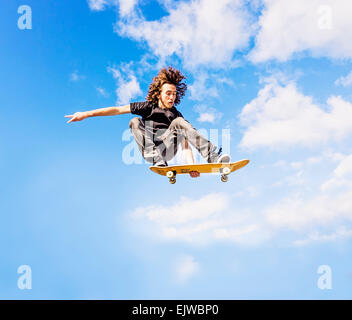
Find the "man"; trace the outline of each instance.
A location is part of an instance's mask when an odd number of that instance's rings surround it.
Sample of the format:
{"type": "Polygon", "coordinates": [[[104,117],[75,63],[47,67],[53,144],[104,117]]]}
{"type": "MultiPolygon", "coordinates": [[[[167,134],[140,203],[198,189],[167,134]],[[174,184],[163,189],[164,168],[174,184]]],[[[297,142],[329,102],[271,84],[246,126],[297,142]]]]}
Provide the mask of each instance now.
{"type": "MultiPolygon", "coordinates": [[[[208,163],[225,162],[230,162],[230,157],[227,155],[221,155],[221,150],[216,152],[217,147],[198,133],[196,129],[185,119],[175,106],[179,104],[187,89],[187,85],[182,81],[186,78],[181,74],[179,70],[170,67],[161,69],[149,87],[148,95],[145,102],[135,102],[124,106],[103,108],[84,112],[77,112],[72,115],[66,115],[67,118],[71,118],[68,123],[82,120],[88,117],[116,115],[131,113],[140,116],[132,119],[129,124],[132,134],[145,160],[157,166],[168,166],[167,161],[171,160],[177,153],[178,145],[181,144],[187,163],[192,165],[194,162],[193,155],[189,143],[206,159],[208,163]]],[[[199,172],[190,172],[191,177],[199,177],[199,172]]]]}

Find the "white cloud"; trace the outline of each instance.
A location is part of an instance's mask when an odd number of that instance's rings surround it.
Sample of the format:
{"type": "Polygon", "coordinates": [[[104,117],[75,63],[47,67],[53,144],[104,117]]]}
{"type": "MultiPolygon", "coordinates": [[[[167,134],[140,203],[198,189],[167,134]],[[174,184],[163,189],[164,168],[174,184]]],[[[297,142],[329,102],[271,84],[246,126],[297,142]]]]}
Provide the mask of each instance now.
{"type": "Polygon", "coordinates": [[[307,159],[307,163],[310,165],[312,165],[320,163],[322,160],[323,162],[323,157],[321,156],[312,156],[314,157],[310,157],[307,159]]]}
{"type": "Polygon", "coordinates": [[[264,9],[259,19],[258,24],[259,31],[255,40],[256,44],[254,49],[250,52],[249,57],[253,62],[263,62],[272,59],[276,59],[280,61],[285,61],[291,58],[294,53],[307,52],[314,56],[320,56],[336,58],[352,58],[352,43],[346,40],[346,36],[352,29],[352,2],[349,0],[312,0],[308,1],[304,0],[287,1],[277,0],[263,0],[264,5],[264,9]]]}
{"type": "Polygon", "coordinates": [[[118,6],[119,8],[119,13],[121,17],[124,17],[132,13],[134,8],[138,2],[138,0],[87,0],[90,10],[95,11],[103,11],[109,7],[112,6],[118,6]]]}
{"type": "Polygon", "coordinates": [[[198,101],[203,101],[201,100],[209,99],[209,97],[218,97],[218,91],[216,87],[214,86],[210,86],[209,84],[210,80],[209,78],[209,74],[205,72],[197,72],[194,81],[192,85],[188,86],[188,90],[190,91],[190,99],[198,101]]]}
{"type": "Polygon", "coordinates": [[[111,0],[88,0],[88,2],[89,8],[93,11],[101,11],[105,10],[106,7],[110,4],[111,0]]]}
{"type": "MultiPolygon", "coordinates": [[[[244,0],[199,0],[174,2],[166,0],[160,0],[167,14],[158,20],[150,21],[146,20],[138,6],[139,0],[88,0],[88,4],[91,10],[100,11],[104,10],[109,6],[119,6],[119,17],[114,29],[117,33],[137,41],[146,43],[152,53],[162,61],[175,55],[183,60],[185,67],[194,68],[203,65],[210,67],[225,67],[229,68],[237,66],[238,61],[234,61],[234,54],[248,48],[251,38],[255,35],[255,46],[247,57],[253,62],[264,62],[271,59],[286,61],[292,58],[295,53],[307,53],[315,57],[352,58],[352,45],[350,41],[346,41],[346,36],[352,28],[352,3],[348,0],[299,0],[287,2],[279,0],[257,0],[255,5],[249,4],[250,10],[244,0]],[[248,12],[259,14],[258,20],[248,12]]],[[[338,81],[342,84],[346,81],[350,84],[349,79],[338,81]]]]}
{"type": "Polygon", "coordinates": [[[187,86],[190,93],[190,99],[193,100],[200,101],[209,100],[209,98],[217,98],[219,95],[219,91],[225,86],[232,87],[230,88],[235,88],[235,84],[233,80],[224,76],[219,73],[210,73],[203,70],[198,70],[194,75],[194,80],[192,84],[187,86]]]}
{"type": "Polygon", "coordinates": [[[340,85],[346,87],[352,85],[352,72],[351,72],[345,77],[341,77],[335,81],[335,85],[340,85]]]}
{"type": "Polygon", "coordinates": [[[181,257],[180,257],[177,262],[175,266],[175,271],[177,282],[183,284],[190,280],[199,270],[200,268],[199,263],[195,261],[194,257],[190,255],[185,255],[181,257]]]}
{"type": "Polygon", "coordinates": [[[215,115],[212,113],[201,113],[198,118],[197,121],[202,122],[207,122],[214,123],[215,119],[215,115]]]}
{"type": "Polygon", "coordinates": [[[301,169],[303,166],[303,162],[301,161],[294,161],[296,162],[291,162],[290,165],[292,168],[297,169],[301,169]]]}
{"type": "Polygon", "coordinates": [[[199,112],[199,118],[198,116],[197,121],[202,122],[207,122],[214,123],[222,118],[222,113],[216,110],[215,108],[209,107],[205,105],[199,105],[194,108],[194,109],[198,114],[199,112]]]}
{"type": "Polygon", "coordinates": [[[352,189],[336,195],[323,195],[319,194],[309,199],[305,199],[299,196],[290,196],[265,210],[266,220],[273,226],[280,229],[284,228],[299,231],[315,229],[319,227],[326,228],[333,228],[337,226],[344,225],[346,221],[350,223],[352,222],[352,203],[350,199],[352,198],[352,189]]]}
{"type": "Polygon", "coordinates": [[[121,17],[125,17],[133,13],[133,11],[138,2],[138,0],[119,0],[119,12],[121,17]]]}
{"type": "Polygon", "coordinates": [[[182,59],[186,67],[191,68],[201,65],[228,67],[233,60],[233,56],[236,51],[247,48],[252,31],[252,26],[249,22],[249,17],[242,0],[196,0],[191,2],[180,1],[172,4],[166,5],[167,15],[160,19],[155,21],[148,21],[136,10],[126,18],[117,22],[115,29],[121,36],[126,36],[138,41],[146,42],[152,52],[162,60],[175,54],[182,59]]]}
{"type": "Polygon", "coordinates": [[[302,188],[304,187],[306,182],[304,178],[303,177],[303,170],[302,170],[287,176],[285,175],[278,181],[272,183],[271,186],[272,187],[276,188],[291,187],[296,187],[300,186],[302,188]]]}
{"type": "Polygon", "coordinates": [[[258,245],[258,241],[261,242],[265,237],[264,232],[263,225],[259,223],[250,223],[245,225],[239,226],[226,226],[214,229],[214,238],[218,240],[227,241],[235,243],[242,245],[249,245],[254,244],[258,245]]]}
{"type": "Polygon", "coordinates": [[[164,239],[185,242],[193,244],[202,245],[214,242],[229,242],[247,245],[251,245],[259,243],[268,237],[268,232],[265,228],[261,228],[260,217],[253,217],[253,214],[235,208],[231,208],[229,195],[221,193],[214,193],[204,196],[197,200],[183,197],[174,204],[169,206],[151,206],[144,208],[137,208],[132,215],[138,221],[145,225],[152,223],[152,229],[151,233],[156,237],[164,239]]]}
{"type": "Polygon", "coordinates": [[[75,82],[82,80],[84,80],[86,77],[83,75],[79,74],[77,70],[76,70],[70,74],[70,81],[75,82]]]}
{"type": "Polygon", "coordinates": [[[104,97],[108,97],[109,95],[104,88],[100,87],[97,87],[96,89],[99,94],[100,95],[104,97]]]}
{"type": "Polygon", "coordinates": [[[307,238],[293,241],[293,245],[296,246],[304,246],[309,245],[313,243],[329,242],[352,237],[352,229],[349,229],[344,226],[341,226],[331,233],[325,234],[320,233],[322,232],[315,231],[309,234],[307,238]]]}
{"type": "Polygon", "coordinates": [[[117,87],[116,92],[117,98],[116,105],[122,105],[130,103],[132,99],[136,98],[142,94],[139,83],[133,71],[131,71],[129,65],[124,65],[119,68],[113,67],[108,67],[108,71],[112,73],[114,78],[117,80],[117,87]]]}
{"type": "Polygon", "coordinates": [[[322,190],[325,191],[340,187],[344,187],[349,186],[352,190],[352,155],[349,155],[342,159],[336,169],[334,170],[332,178],[325,182],[321,187],[322,190]]]}
{"type": "Polygon", "coordinates": [[[322,110],[318,105],[314,103],[312,98],[301,93],[293,82],[283,85],[279,84],[276,80],[271,79],[258,93],[258,96],[244,107],[240,115],[240,124],[246,128],[240,144],[241,147],[253,149],[260,147],[280,148],[295,145],[299,145],[311,147],[331,141],[339,141],[352,133],[352,104],[344,100],[340,97],[334,96],[330,97],[327,101],[327,108],[329,111],[322,110]]]}
{"type": "Polygon", "coordinates": [[[225,84],[231,87],[235,88],[236,86],[233,80],[229,78],[224,77],[220,77],[216,79],[216,81],[222,84],[225,84]]]}
{"type": "Polygon", "coordinates": [[[217,193],[205,196],[198,200],[193,200],[183,196],[176,204],[171,207],[155,206],[146,207],[146,208],[137,209],[135,213],[137,216],[140,215],[146,216],[149,220],[154,221],[164,226],[171,225],[176,225],[196,221],[203,218],[207,218],[216,215],[217,211],[222,211],[228,207],[229,200],[227,196],[223,194],[215,194],[217,193]]]}
{"type": "Polygon", "coordinates": [[[337,168],[334,170],[334,174],[335,176],[340,178],[348,176],[352,174],[352,155],[349,155],[341,161],[337,168]]]}
{"type": "Polygon", "coordinates": [[[243,196],[254,198],[259,196],[261,192],[260,188],[254,186],[250,186],[240,191],[238,191],[234,193],[234,197],[238,197],[240,198],[245,197],[243,196]]]}
{"type": "MultiPolygon", "coordinates": [[[[308,178],[310,170],[303,170],[300,165],[296,176],[304,181],[303,188],[301,183],[292,183],[293,187],[282,197],[273,202],[267,201],[268,195],[273,190],[264,182],[266,186],[247,186],[244,192],[231,195],[224,193],[212,193],[197,199],[182,197],[173,204],[167,205],[154,205],[144,208],[137,208],[133,213],[133,226],[139,230],[143,229],[144,236],[148,235],[155,240],[181,242],[193,245],[207,245],[217,243],[228,243],[240,246],[262,246],[270,243],[279,243],[283,246],[292,245],[308,245],[312,243],[325,241],[334,241],[352,236],[352,183],[341,184],[339,189],[330,188],[328,193],[321,190],[324,183],[318,184],[308,178]],[[266,205],[258,208],[256,204],[262,199],[266,205]],[[238,201],[247,201],[245,208],[241,205],[238,201]],[[253,195],[257,200],[254,204],[253,195]],[[251,187],[254,192],[250,194],[251,187]]],[[[351,181],[352,165],[352,154],[341,160],[332,174],[334,178],[345,179],[351,181]]],[[[319,170],[326,171],[326,161],[330,157],[330,162],[335,161],[331,155],[325,154],[321,156],[326,160],[318,162],[313,162],[315,167],[320,164],[319,170]]],[[[275,167],[284,175],[290,166],[286,165],[282,167],[275,167]]],[[[313,165],[307,157],[302,167],[313,165]]],[[[284,178],[285,183],[290,183],[291,176],[284,178]]]]}

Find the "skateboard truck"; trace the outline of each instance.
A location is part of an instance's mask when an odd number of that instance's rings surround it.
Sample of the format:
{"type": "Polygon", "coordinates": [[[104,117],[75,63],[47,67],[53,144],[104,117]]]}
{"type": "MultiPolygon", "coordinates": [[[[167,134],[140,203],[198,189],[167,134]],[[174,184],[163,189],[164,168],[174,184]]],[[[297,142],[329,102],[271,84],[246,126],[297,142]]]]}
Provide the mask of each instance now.
{"type": "Polygon", "coordinates": [[[220,168],[221,177],[221,181],[223,182],[227,182],[228,180],[228,175],[231,171],[232,170],[228,167],[226,167],[221,169],[220,168]]]}
{"type": "Polygon", "coordinates": [[[176,182],[176,172],[174,171],[168,171],[166,174],[166,175],[169,179],[169,181],[171,184],[175,184],[176,182]]]}

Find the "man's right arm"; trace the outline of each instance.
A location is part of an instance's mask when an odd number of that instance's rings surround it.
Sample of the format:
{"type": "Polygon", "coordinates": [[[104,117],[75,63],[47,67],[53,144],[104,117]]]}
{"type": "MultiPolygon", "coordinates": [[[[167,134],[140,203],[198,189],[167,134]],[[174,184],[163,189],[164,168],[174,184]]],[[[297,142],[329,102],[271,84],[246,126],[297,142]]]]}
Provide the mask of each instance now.
{"type": "Polygon", "coordinates": [[[83,112],[76,112],[75,114],[71,115],[67,115],[64,117],[68,118],[71,118],[67,123],[79,121],[84,120],[84,119],[89,117],[104,116],[110,116],[123,114],[130,113],[131,111],[130,104],[118,107],[111,107],[101,108],[89,111],[83,112]]]}

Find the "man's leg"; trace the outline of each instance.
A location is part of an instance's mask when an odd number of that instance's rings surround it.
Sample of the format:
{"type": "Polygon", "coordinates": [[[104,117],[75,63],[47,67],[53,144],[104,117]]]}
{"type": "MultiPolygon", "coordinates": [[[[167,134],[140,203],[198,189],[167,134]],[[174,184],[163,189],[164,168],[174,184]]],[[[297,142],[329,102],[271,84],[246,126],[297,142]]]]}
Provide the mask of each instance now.
{"type": "Polygon", "coordinates": [[[140,117],[136,117],[130,120],[129,125],[132,134],[135,140],[142,155],[146,161],[154,164],[161,163],[163,159],[160,153],[153,140],[152,135],[146,133],[144,121],[140,117]]]}
{"type": "Polygon", "coordinates": [[[174,137],[173,141],[172,141],[167,145],[166,146],[164,142],[159,145],[158,148],[162,156],[165,161],[169,161],[173,159],[176,155],[178,150],[178,145],[180,142],[180,140],[176,137],[174,137]]]}
{"type": "MultiPolygon", "coordinates": [[[[217,147],[215,146],[208,140],[203,136],[187,121],[183,117],[179,117],[172,121],[169,127],[166,131],[162,136],[163,141],[167,148],[173,143],[175,135],[178,141],[182,140],[179,138],[185,137],[196,150],[206,159],[208,163],[213,163],[219,161],[220,158],[219,153],[216,152],[217,147]]],[[[224,162],[229,162],[229,157],[227,154],[224,162]]]]}

